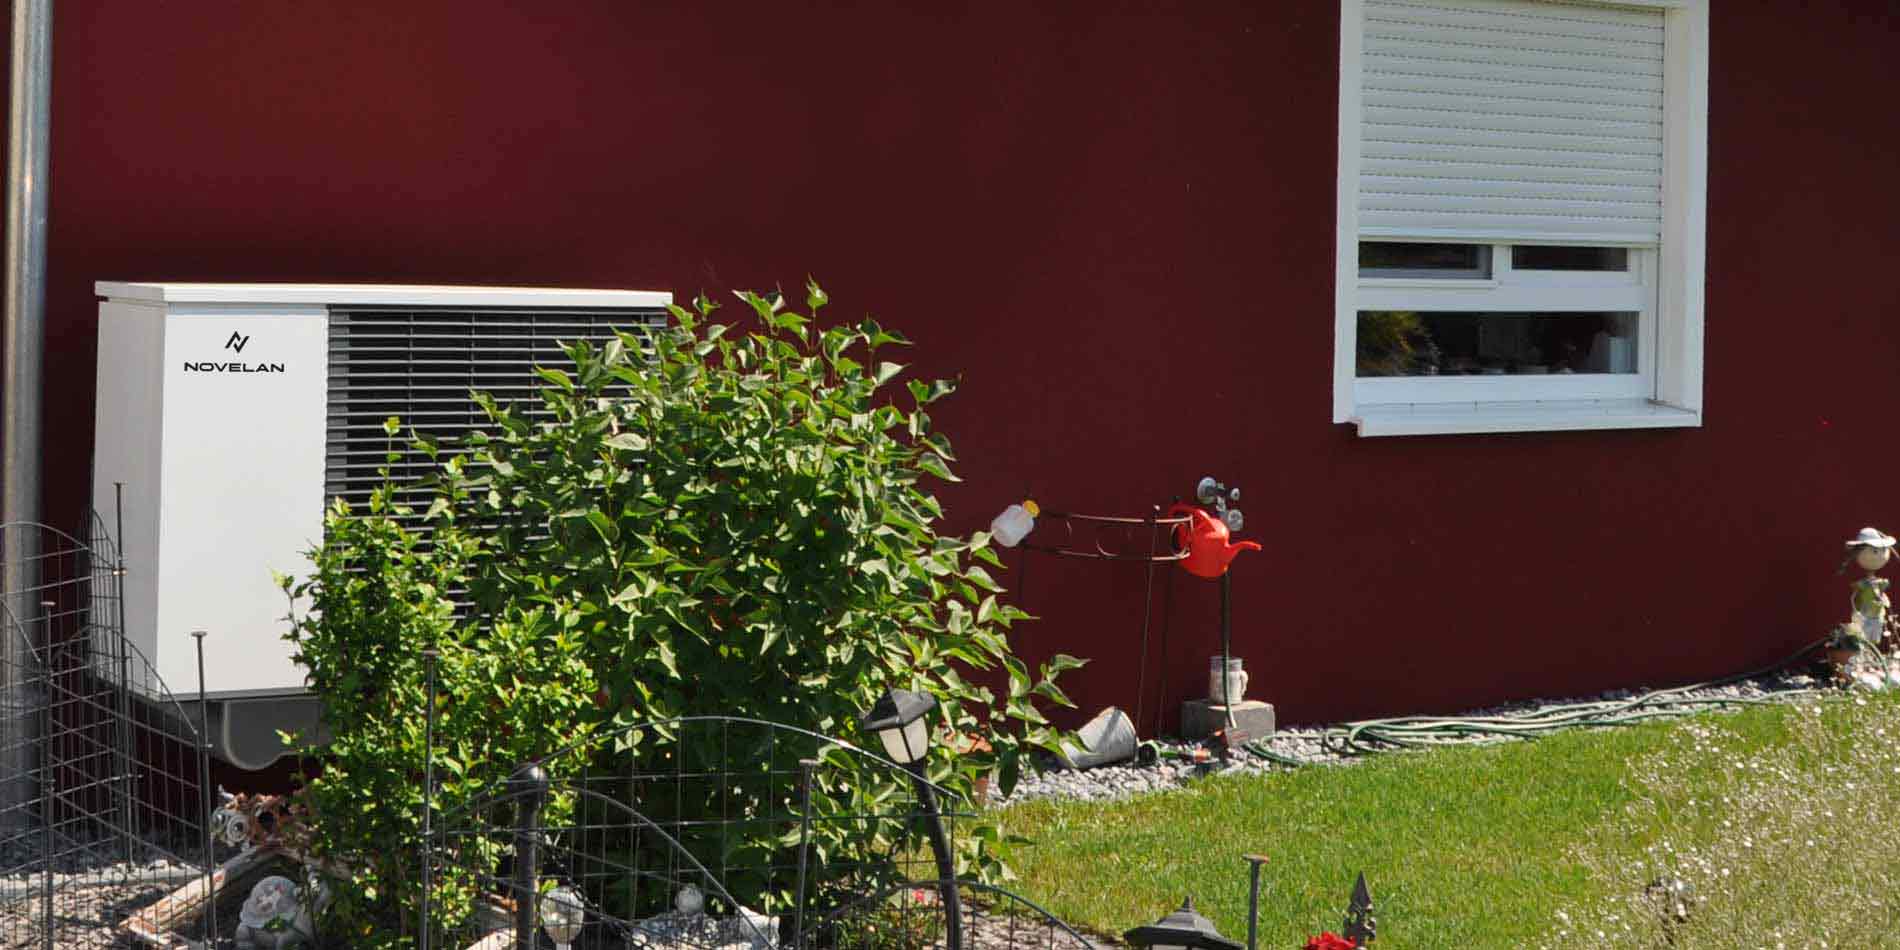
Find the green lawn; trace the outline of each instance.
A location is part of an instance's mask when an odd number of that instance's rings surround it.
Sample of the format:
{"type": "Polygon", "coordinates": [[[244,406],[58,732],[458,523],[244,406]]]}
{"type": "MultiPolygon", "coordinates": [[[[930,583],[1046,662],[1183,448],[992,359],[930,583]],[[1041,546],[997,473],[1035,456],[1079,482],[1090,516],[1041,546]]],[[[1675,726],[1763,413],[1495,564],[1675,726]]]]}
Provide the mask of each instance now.
{"type": "Polygon", "coordinates": [[[1211,777],[1190,788],[1106,804],[1030,802],[1003,811],[1006,829],[1036,841],[1017,850],[1018,889],[1067,920],[1110,935],[1158,917],[1190,893],[1226,936],[1246,939],[1246,853],[1264,853],[1260,946],[1297,947],[1320,929],[1337,930],[1355,872],[1365,871],[1375,900],[1381,947],[1646,946],[1656,941],[1638,894],[1661,867],[1701,885],[1708,916],[1753,914],[1791,933],[1851,934],[1823,910],[1807,921],[1799,887],[1861,889],[1888,928],[1866,930],[1869,945],[1889,946],[1897,910],[1886,865],[1900,865],[1895,849],[1865,859],[1823,861],[1826,879],[1788,878],[1803,846],[1818,858],[1830,848],[1900,846],[1900,754],[1900,703],[1880,698],[1832,698],[1800,708],[1776,705],[1610,731],[1574,732],[1526,743],[1382,756],[1352,767],[1321,767],[1254,777],[1211,777]],[[1799,840],[1774,860],[1753,861],[1772,836],[1799,840]],[[1587,925],[1588,934],[1562,933],[1560,911],[1587,925]],[[1834,815],[1835,804],[1852,799],[1855,815],[1834,815]],[[1835,793],[1843,781],[1856,781],[1852,797],[1835,793]],[[1867,841],[1861,823],[1882,829],[1867,841]]]}

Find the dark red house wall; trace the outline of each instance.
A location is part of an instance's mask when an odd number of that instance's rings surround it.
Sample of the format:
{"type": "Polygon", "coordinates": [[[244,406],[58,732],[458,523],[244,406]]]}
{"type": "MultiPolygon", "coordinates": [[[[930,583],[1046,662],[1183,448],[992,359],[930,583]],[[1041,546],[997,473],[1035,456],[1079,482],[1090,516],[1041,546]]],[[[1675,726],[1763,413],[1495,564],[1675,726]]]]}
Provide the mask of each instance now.
{"type": "MultiPolygon", "coordinates": [[[[1900,194],[1892,179],[1900,119],[1869,96],[1900,84],[1900,8],[1888,0],[1714,4],[1705,429],[1365,440],[1330,422],[1338,12],[1332,2],[1020,5],[510,3],[475,0],[321,4],[199,0],[191,3],[61,4],[56,25],[46,432],[48,517],[76,520],[89,474],[96,279],[521,283],[718,291],[821,278],[845,315],[869,311],[914,337],[920,373],[962,376],[964,389],[936,415],[961,450],[963,483],[943,488],[953,530],[972,530],[1027,490],[1051,508],[1136,515],[1212,473],[1244,487],[1249,533],[1268,547],[1236,565],[1236,637],[1261,695],[1294,721],[1464,707],[1493,700],[1704,677],[1774,659],[1841,618],[1846,587],[1831,575],[1842,539],[1866,522],[1900,527],[1900,450],[1893,441],[1900,320],[1888,283],[1900,194]]],[[[1137,702],[1140,569],[1040,559],[1029,564],[1023,605],[1042,619],[1020,629],[1031,653],[1063,650],[1095,658],[1068,686],[1083,707],[1137,702]]],[[[1199,686],[1215,636],[1215,585],[1180,577],[1173,586],[1169,654],[1154,661],[1176,699],[1199,686]]]]}

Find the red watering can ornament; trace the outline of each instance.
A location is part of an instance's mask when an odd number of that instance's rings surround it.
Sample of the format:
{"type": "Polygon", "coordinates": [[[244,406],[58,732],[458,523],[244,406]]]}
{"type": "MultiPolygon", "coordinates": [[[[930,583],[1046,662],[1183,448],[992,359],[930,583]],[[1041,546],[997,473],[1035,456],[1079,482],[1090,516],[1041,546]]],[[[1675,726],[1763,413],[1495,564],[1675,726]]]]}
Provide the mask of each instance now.
{"type": "Polygon", "coordinates": [[[1213,579],[1225,574],[1234,558],[1243,550],[1262,551],[1261,544],[1249,541],[1230,542],[1228,525],[1200,507],[1184,503],[1176,503],[1168,511],[1170,517],[1185,513],[1190,519],[1189,523],[1175,526],[1175,542],[1178,548],[1187,550],[1187,556],[1178,563],[1188,572],[1200,577],[1213,579]]]}

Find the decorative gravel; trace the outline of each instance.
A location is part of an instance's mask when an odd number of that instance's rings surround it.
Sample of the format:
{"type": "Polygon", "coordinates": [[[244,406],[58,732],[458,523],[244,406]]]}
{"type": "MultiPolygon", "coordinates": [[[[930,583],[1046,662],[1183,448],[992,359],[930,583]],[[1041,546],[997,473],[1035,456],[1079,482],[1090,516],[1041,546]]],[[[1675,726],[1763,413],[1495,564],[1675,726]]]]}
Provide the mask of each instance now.
{"type": "MultiPolygon", "coordinates": [[[[180,849],[176,842],[141,841],[134,861],[115,860],[113,844],[103,841],[81,842],[63,838],[55,841],[56,854],[51,870],[53,914],[58,923],[56,938],[60,947],[117,947],[123,944],[116,927],[132,913],[165,896],[204,871],[170,856],[180,849]]],[[[47,877],[40,863],[47,847],[41,831],[31,829],[0,842],[0,950],[41,950],[47,877]]]]}
{"type": "MultiPolygon", "coordinates": [[[[1156,743],[1162,753],[1153,765],[1139,765],[1132,761],[1084,770],[1049,769],[1024,775],[1004,804],[1043,799],[1104,801],[1180,787],[1212,774],[1258,774],[1292,768],[1246,750],[1236,750],[1227,762],[1215,759],[1200,765],[1190,760],[1199,743],[1163,740],[1156,743]]],[[[1790,700],[1827,684],[1805,674],[1779,674],[1728,684],[1683,691],[1641,706],[1645,710],[1690,712],[1712,708],[1686,701],[1720,699],[1790,700]]],[[[1324,741],[1329,734],[1340,735],[1351,723],[1334,726],[1282,728],[1264,743],[1273,753],[1309,765],[1350,765],[1365,757],[1339,754],[1324,741]]],[[[1482,708],[1442,719],[1556,716],[1568,707],[1586,703],[1609,703],[1629,701],[1650,691],[1621,689],[1586,698],[1538,699],[1482,708]]],[[[1473,737],[1472,743],[1498,740],[1473,737]]],[[[1892,670],[1900,675],[1900,664],[1892,670]]]]}
{"type": "MultiPolygon", "coordinates": [[[[1089,950],[1109,950],[1119,945],[1101,941],[1080,932],[1081,944],[1067,933],[1052,928],[1040,922],[1027,923],[975,912],[963,934],[965,947],[977,950],[1089,950]]],[[[937,943],[928,950],[936,950],[944,944],[937,943]]]]}
{"type": "MultiPolygon", "coordinates": [[[[175,889],[183,880],[166,881],[156,872],[179,870],[137,868],[129,878],[125,867],[107,866],[95,870],[53,874],[52,907],[60,947],[115,947],[121,945],[116,926],[131,914],[175,889]]],[[[44,879],[37,876],[0,878],[0,941],[0,950],[40,950],[44,945],[44,879]]]]}

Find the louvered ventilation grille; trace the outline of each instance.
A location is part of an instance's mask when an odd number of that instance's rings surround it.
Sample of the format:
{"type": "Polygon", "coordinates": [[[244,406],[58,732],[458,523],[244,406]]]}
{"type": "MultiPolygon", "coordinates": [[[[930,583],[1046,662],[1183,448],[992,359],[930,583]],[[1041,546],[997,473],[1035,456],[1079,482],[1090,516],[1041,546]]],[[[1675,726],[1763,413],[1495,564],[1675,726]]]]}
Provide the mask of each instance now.
{"type": "MultiPolygon", "coordinates": [[[[665,311],[656,308],[609,310],[463,310],[459,309],[333,310],[330,319],[325,502],[340,496],[360,510],[380,483],[390,442],[382,427],[390,415],[438,442],[486,427],[486,418],[468,394],[479,389],[531,416],[540,412],[536,366],[570,367],[561,345],[582,339],[605,341],[618,330],[637,331],[665,324],[665,311]]],[[[398,443],[402,457],[388,468],[395,481],[408,482],[431,473],[429,461],[398,443]]]]}

